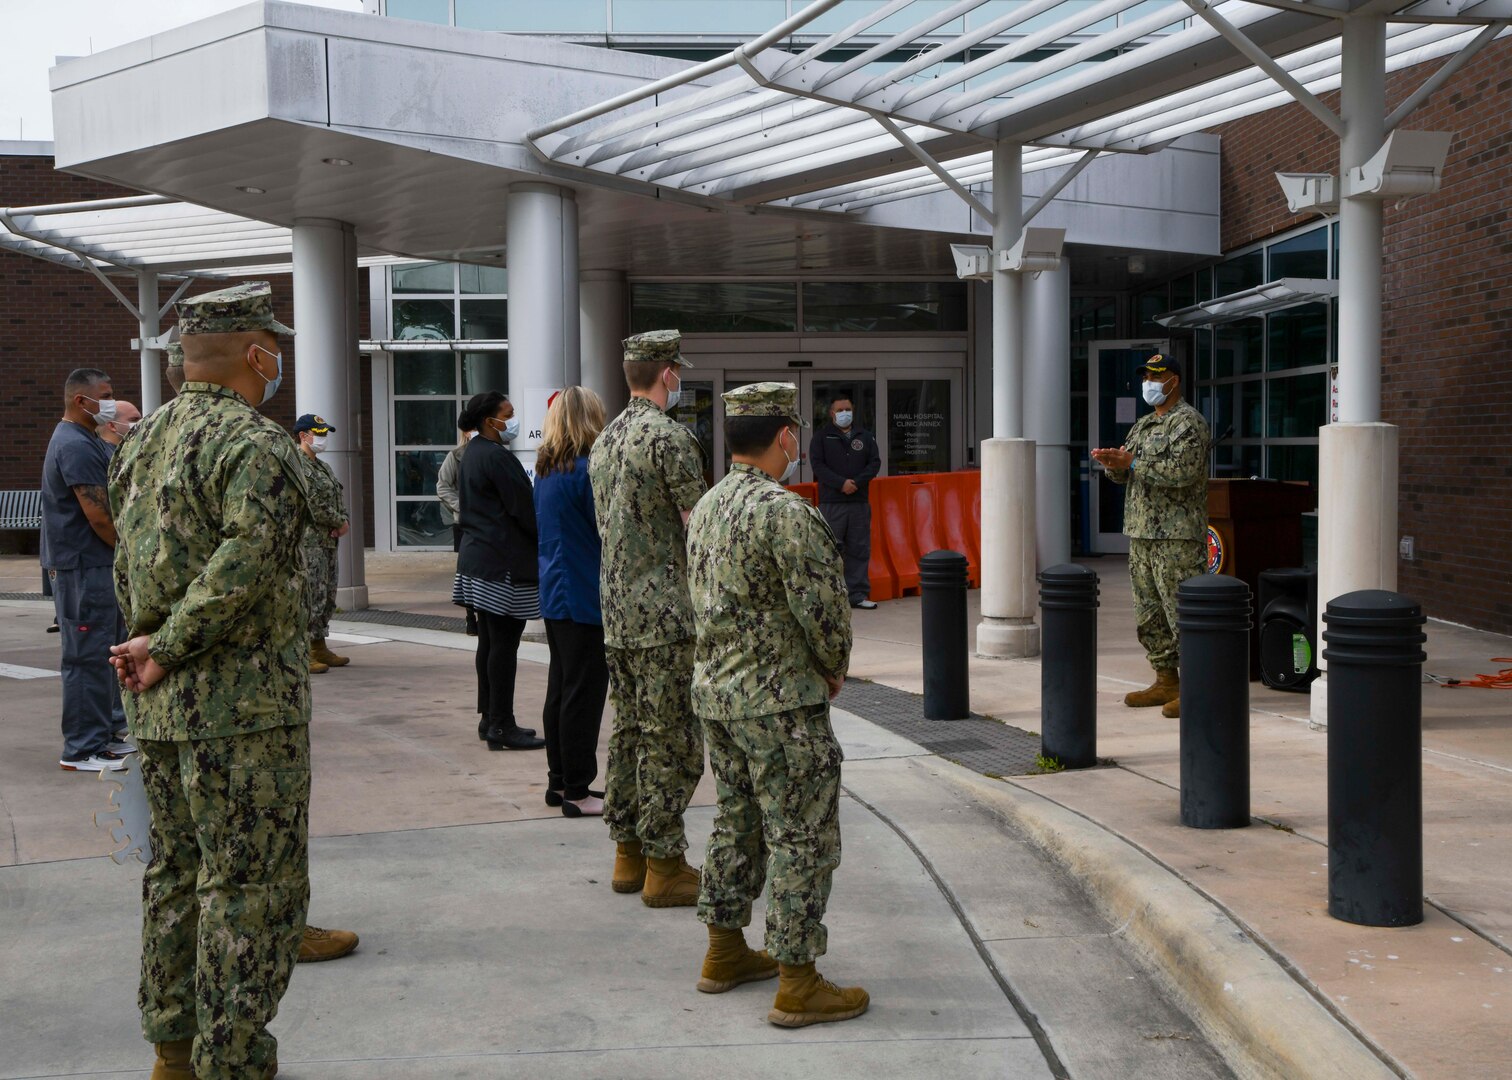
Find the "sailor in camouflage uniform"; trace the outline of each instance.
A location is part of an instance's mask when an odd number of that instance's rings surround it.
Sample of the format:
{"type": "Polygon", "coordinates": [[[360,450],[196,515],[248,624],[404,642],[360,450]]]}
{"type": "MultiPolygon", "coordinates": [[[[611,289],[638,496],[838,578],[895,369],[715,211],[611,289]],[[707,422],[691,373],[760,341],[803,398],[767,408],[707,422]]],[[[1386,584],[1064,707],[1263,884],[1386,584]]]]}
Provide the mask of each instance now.
{"type": "Polygon", "coordinates": [[[336,607],[338,541],[349,531],[349,522],[343,499],[343,487],[333,471],[319,457],[333,428],[320,416],[305,413],[297,419],[293,431],[301,452],[300,459],[306,470],[309,493],[309,522],[304,532],[302,550],[307,578],[305,605],[309,617],[310,669],[312,674],[326,673],[330,668],[346,666],[351,659],[334,653],[327,644],[329,624],[336,607]]]}
{"type": "Polygon", "coordinates": [[[1180,582],[1205,572],[1206,555],[1208,462],[1211,443],[1209,427],[1199,412],[1182,398],[1182,369],[1179,361],[1156,355],[1137,371],[1143,381],[1143,396],[1156,410],[1137,420],[1121,448],[1093,450],[1092,457],[1107,468],[1110,480],[1127,487],[1123,533],[1130,538],[1129,569],[1134,600],[1137,635],[1157,676],[1149,688],[1126,695],[1125,704],[1131,707],[1163,706],[1164,717],[1179,717],[1179,644],[1176,617],[1176,597],[1180,582]]]}
{"type": "Polygon", "coordinates": [[[617,848],[611,886],[616,892],[642,892],[642,902],[651,907],[690,906],[697,902],[699,874],[686,863],[683,816],[703,770],[702,733],[690,703],[694,633],[686,578],[685,522],[705,490],[702,451],[693,434],[666,413],[680,398],[680,370],[692,366],[679,354],[680,332],[661,329],[625,339],[624,368],[631,397],[626,409],[606,426],[591,451],[589,473],[602,549],[600,588],[606,651],[615,711],[605,779],[604,817],[617,848]]]}
{"type": "Polygon", "coordinates": [[[269,1077],[276,1072],[276,1041],[266,1030],[286,989],[299,950],[308,901],[307,822],[310,785],[308,645],[298,550],[307,511],[307,475],[286,433],[255,410],[279,387],[282,365],[277,336],[293,332],[274,318],[268,284],[252,282],[178,302],[187,376],[177,397],[148,417],[112,461],[109,492],[120,539],[115,560],[116,589],[129,639],[112,649],[133,734],[138,742],[151,814],[152,861],[145,873],[142,973],[139,995],[144,1035],[157,1046],[155,1080],[174,1077],[223,1080],[269,1077]]]}
{"type": "Polygon", "coordinates": [[[709,944],[698,989],[713,994],[781,973],[769,1022],[790,1027],[850,1019],[865,1011],[870,1000],[864,989],[836,987],[815,972],[814,960],[826,952],[825,912],[834,870],[840,862],[838,803],[842,751],[830,727],[829,702],[842,686],[852,643],[850,605],[839,548],[819,510],[783,487],[800,458],[798,394],[792,383],[756,383],[725,393],[725,431],[733,462],[729,472],[700,503],[688,521],[689,578],[697,636],[692,702],[703,723],[719,800],[704,864],[698,917],[709,926],[709,944]],[[769,878],[765,952],[751,951],[742,933],[769,878]]]}

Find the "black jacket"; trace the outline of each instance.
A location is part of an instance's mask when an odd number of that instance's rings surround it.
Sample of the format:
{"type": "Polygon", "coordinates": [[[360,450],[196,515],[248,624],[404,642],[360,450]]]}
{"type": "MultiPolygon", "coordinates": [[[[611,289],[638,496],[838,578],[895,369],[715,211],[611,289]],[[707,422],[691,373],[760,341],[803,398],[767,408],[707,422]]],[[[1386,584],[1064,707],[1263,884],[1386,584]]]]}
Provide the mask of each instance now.
{"type": "Polygon", "coordinates": [[[811,440],[809,460],[819,486],[819,502],[824,503],[866,503],[869,481],[879,474],[881,466],[879,449],[873,435],[854,424],[848,433],[841,430],[831,421],[818,429],[811,440]],[[856,480],[858,491],[846,495],[841,488],[846,479],[856,480]]]}
{"type": "Polygon", "coordinates": [[[460,463],[458,490],[462,536],[457,565],[457,573],[485,581],[502,582],[507,573],[514,583],[529,584],[538,582],[537,529],[531,481],[514,453],[480,435],[469,443],[460,463]]]}

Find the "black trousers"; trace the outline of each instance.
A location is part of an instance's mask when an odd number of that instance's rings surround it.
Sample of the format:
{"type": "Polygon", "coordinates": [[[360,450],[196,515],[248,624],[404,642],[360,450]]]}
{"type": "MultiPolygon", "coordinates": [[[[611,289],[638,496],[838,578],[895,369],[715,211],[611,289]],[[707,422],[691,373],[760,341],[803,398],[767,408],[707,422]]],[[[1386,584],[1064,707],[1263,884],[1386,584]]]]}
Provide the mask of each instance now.
{"type": "Polygon", "coordinates": [[[514,703],[518,648],[525,626],[525,621],[487,612],[480,609],[477,613],[479,626],[476,660],[479,709],[490,728],[497,727],[507,730],[515,728],[514,703]]]}
{"type": "Polygon", "coordinates": [[[598,772],[597,747],[609,680],[602,626],[550,619],[545,621],[550,657],[547,693],[543,715],[550,789],[564,791],[564,798],[575,800],[585,798],[598,772]]]}
{"type": "Polygon", "coordinates": [[[869,566],[871,551],[871,508],[868,502],[849,503],[821,503],[819,508],[841,548],[844,575],[850,604],[854,606],[870,598],[869,566]]]}

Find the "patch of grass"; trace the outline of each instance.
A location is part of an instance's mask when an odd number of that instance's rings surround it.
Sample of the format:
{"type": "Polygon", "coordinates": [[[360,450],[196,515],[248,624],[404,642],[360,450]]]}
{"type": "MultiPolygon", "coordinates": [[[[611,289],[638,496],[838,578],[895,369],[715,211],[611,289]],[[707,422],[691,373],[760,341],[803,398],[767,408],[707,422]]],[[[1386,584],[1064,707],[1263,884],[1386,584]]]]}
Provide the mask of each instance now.
{"type": "Polygon", "coordinates": [[[1039,754],[1036,758],[1036,765],[1040,774],[1051,774],[1064,771],[1066,765],[1056,757],[1039,754]]]}

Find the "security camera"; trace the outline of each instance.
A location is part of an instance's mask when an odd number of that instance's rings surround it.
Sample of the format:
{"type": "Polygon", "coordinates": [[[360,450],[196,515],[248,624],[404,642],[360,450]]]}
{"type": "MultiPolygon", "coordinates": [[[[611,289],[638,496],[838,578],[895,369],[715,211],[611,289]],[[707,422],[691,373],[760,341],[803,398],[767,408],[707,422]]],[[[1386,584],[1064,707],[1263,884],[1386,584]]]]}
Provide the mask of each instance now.
{"type": "Polygon", "coordinates": [[[1282,188],[1287,200],[1289,210],[1294,214],[1310,211],[1322,214],[1334,214],[1339,208],[1336,178],[1331,173],[1289,173],[1279,172],[1274,175],[1282,188]]]}
{"type": "Polygon", "coordinates": [[[1430,194],[1439,191],[1445,161],[1455,133],[1396,130],[1389,135],[1379,151],[1362,166],[1346,170],[1343,180],[1344,196],[1384,200],[1430,194]]]}
{"type": "Polygon", "coordinates": [[[951,249],[959,278],[966,280],[989,280],[992,275],[992,263],[990,250],[987,246],[951,244],[951,249]]]}
{"type": "Polygon", "coordinates": [[[1065,229],[1029,227],[1023,230],[1019,239],[1008,251],[997,253],[997,268],[1022,273],[1034,273],[1057,270],[1060,265],[1065,233],[1065,229]]]}

